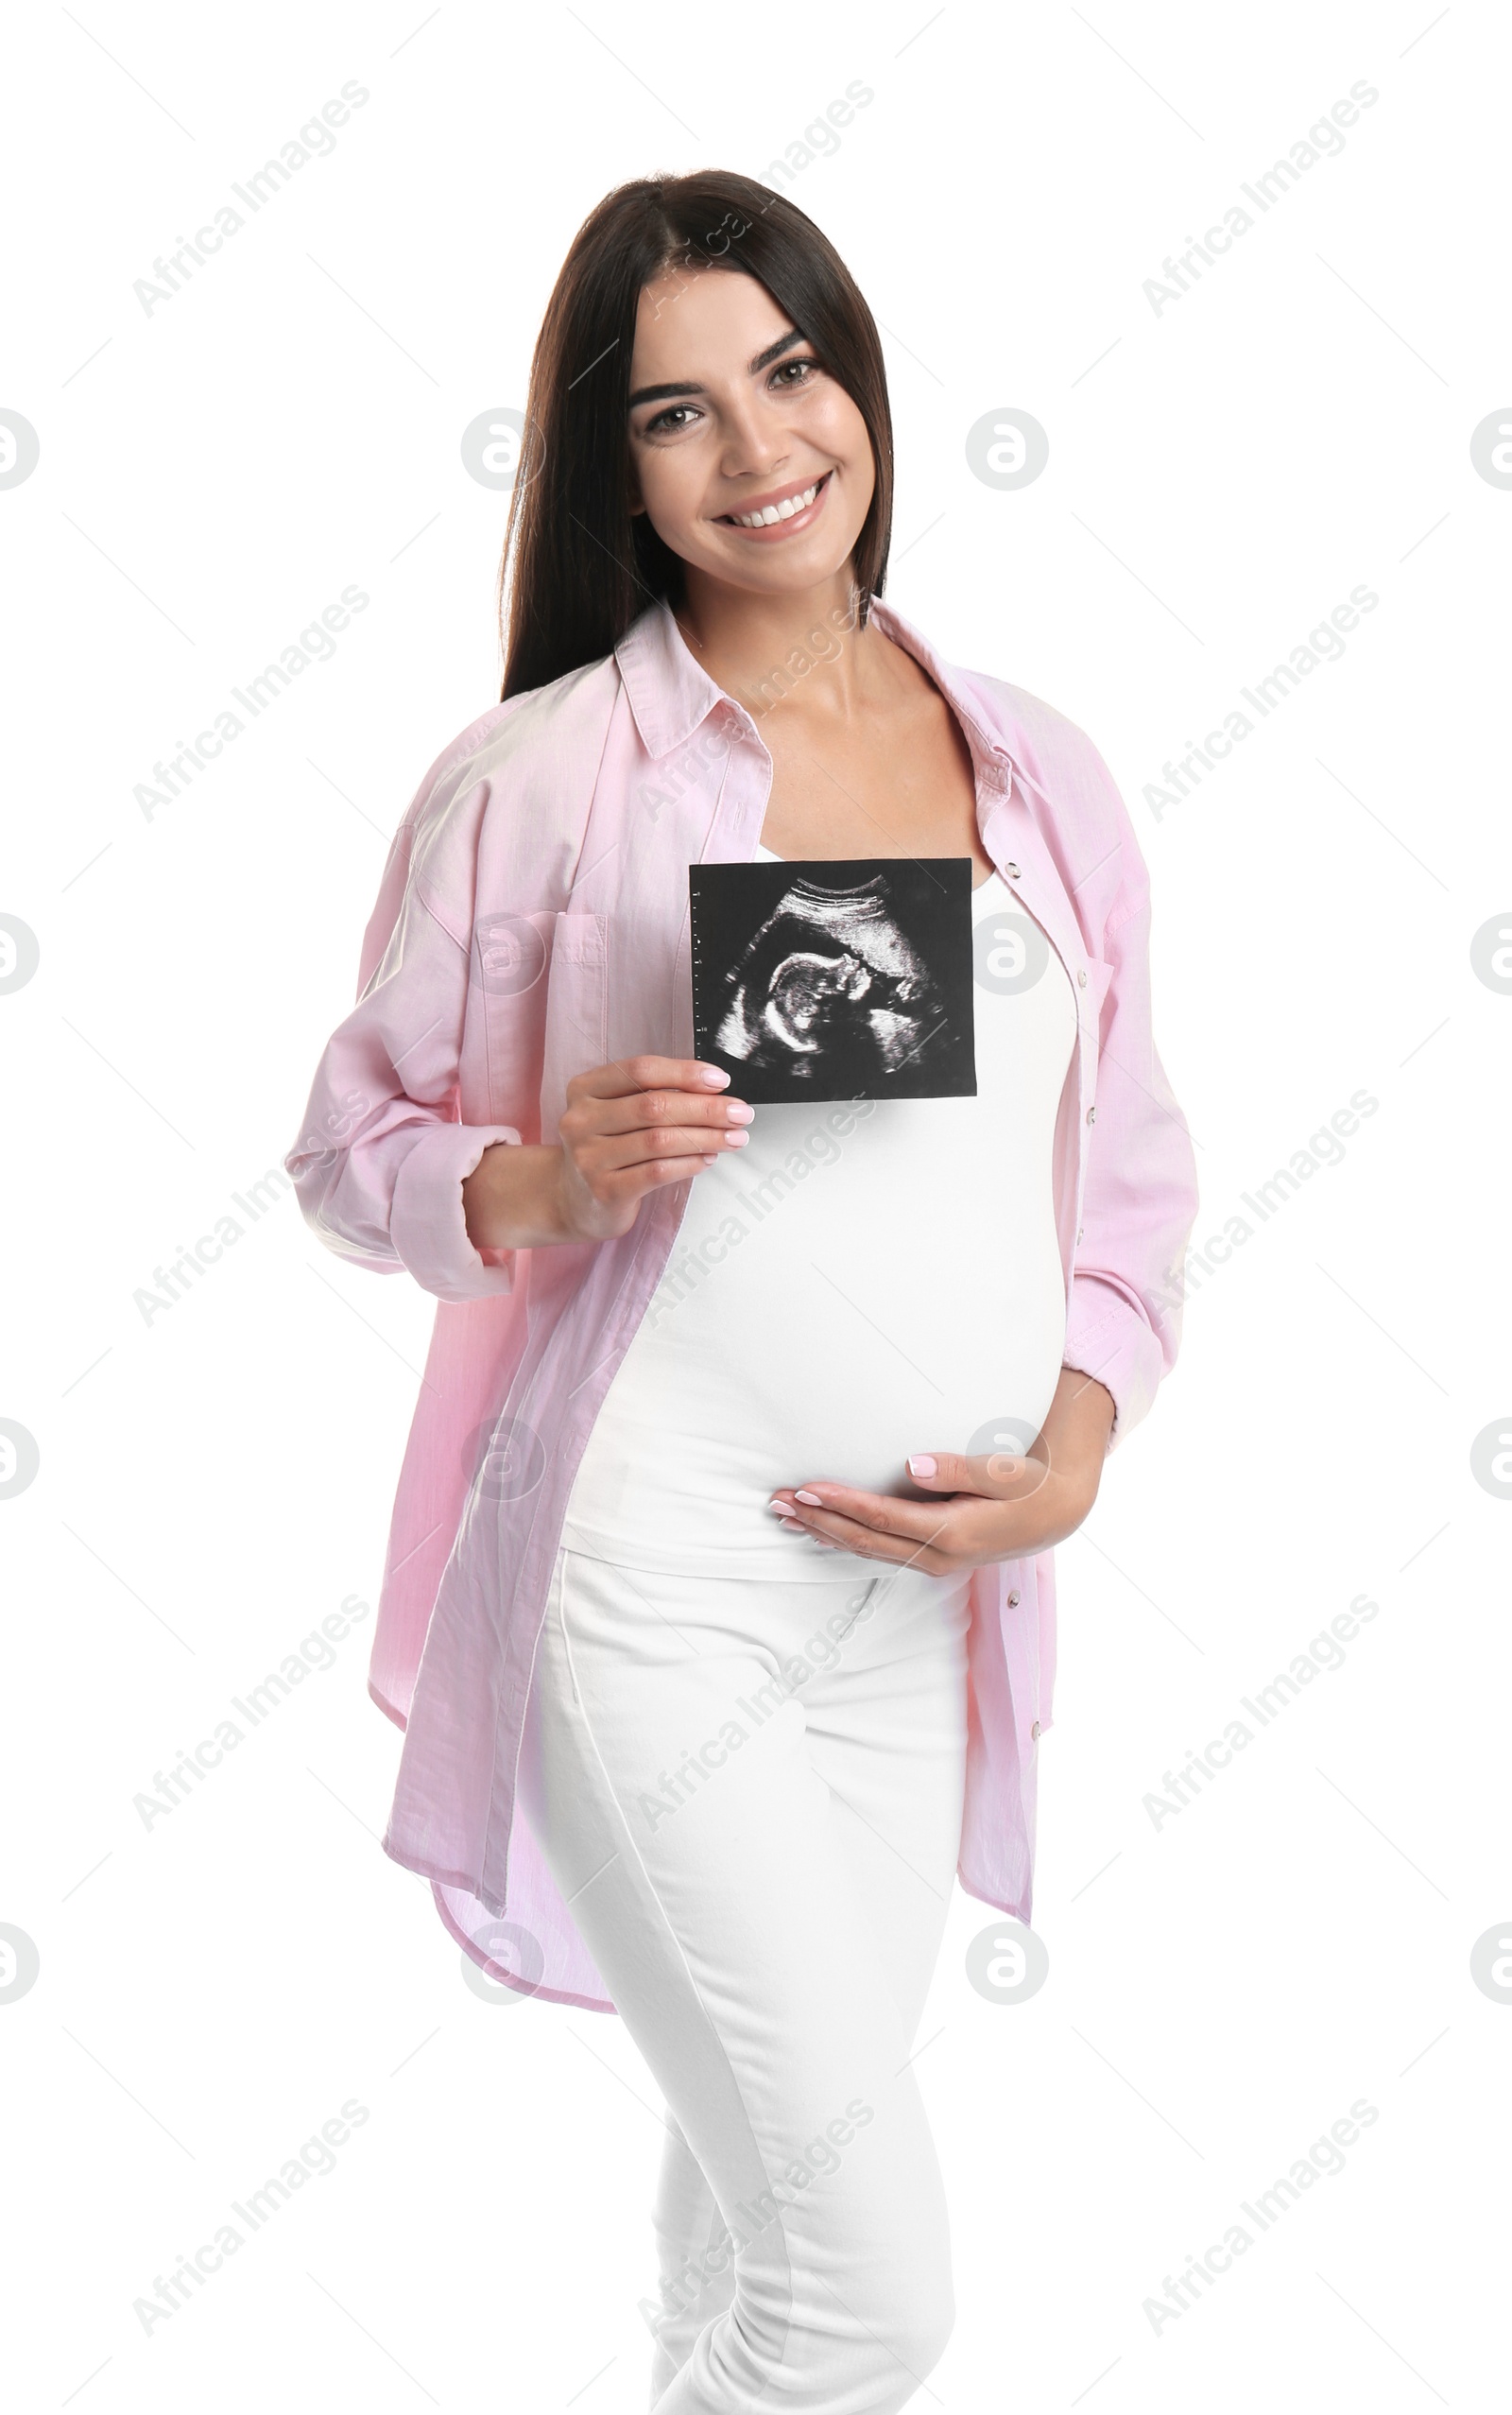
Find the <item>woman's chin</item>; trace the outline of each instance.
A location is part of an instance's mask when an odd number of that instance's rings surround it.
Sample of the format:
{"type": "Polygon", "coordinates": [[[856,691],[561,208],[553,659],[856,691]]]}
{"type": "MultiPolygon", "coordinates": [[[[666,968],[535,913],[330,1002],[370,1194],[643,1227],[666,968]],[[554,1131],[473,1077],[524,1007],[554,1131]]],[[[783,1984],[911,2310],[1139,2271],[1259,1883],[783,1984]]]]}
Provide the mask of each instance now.
{"type": "Polygon", "coordinates": [[[853,541],[837,554],[832,543],[819,546],[799,538],[791,546],[746,547],[714,545],[685,551],[677,547],[688,568],[719,586],[747,594],[776,595],[807,593],[850,576],[853,541]]]}

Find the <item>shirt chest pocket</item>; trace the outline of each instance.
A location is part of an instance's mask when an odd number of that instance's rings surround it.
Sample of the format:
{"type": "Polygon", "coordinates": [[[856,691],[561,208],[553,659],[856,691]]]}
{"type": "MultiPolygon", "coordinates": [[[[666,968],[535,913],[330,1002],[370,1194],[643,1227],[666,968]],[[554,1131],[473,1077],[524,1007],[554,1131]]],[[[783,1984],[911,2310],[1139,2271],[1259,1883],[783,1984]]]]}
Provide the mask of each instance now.
{"type": "Polygon", "coordinates": [[[481,1119],[518,1128],[524,1141],[536,1140],[547,1014],[548,975],[558,916],[551,910],[530,913],[500,912],[480,916],[473,928],[469,967],[470,1020],[479,1034],[484,1099],[481,1119]]]}
{"type": "Polygon", "coordinates": [[[605,1062],[608,1055],[608,916],[602,913],[571,911],[536,919],[550,923],[543,1045],[540,1095],[541,1139],[555,1142],[570,1078],[605,1062]]]}

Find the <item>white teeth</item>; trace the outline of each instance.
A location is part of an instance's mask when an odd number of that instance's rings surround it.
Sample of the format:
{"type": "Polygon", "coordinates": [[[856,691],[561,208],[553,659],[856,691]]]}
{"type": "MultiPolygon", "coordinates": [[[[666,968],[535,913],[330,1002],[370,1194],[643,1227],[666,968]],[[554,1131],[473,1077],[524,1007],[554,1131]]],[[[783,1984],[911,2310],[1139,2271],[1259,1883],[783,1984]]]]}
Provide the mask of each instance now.
{"type": "Polygon", "coordinates": [[[758,512],[746,515],[728,515],[736,526],[752,528],[770,525],[790,518],[812,504],[818,492],[820,480],[800,493],[781,504],[767,506],[758,512]]]}

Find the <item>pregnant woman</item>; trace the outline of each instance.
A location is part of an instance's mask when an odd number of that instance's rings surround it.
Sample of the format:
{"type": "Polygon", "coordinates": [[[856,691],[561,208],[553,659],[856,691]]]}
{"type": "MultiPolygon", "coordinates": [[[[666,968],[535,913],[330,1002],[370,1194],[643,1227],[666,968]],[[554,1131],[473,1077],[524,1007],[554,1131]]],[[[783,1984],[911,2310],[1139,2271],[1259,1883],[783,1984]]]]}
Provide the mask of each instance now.
{"type": "MultiPolygon", "coordinates": [[[[442,1917],[477,1965],[518,1992],[620,2013],[668,2106],[645,2314],[659,2415],[883,2415],[908,2403],[940,2355],[954,2317],[947,2208],[912,2057],[955,1877],[988,1906],[1029,1917],[1038,1741],[1050,1715],[1054,1546],[1088,1516],[1106,1456],[1143,1416],[1178,1346],[1179,1264],[1195,1205],[1191,1143],[1150,1035],[1148,880],[1129,820],[1098,751],[1061,714],[999,679],[954,668],[881,597],[889,545],[893,450],[876,326],[833,248],[791,202],[741,176],[711,173],[618,187],[576,236],[538,341],[506,551],[508,637],[503,697],[438,757],[402,824],[365,941],[357,1006],[329,1042],[288,1167],[313,1230],[353,1264],[412,1273],[441,1302],[395,1507],[370,1683],[404,1734],[385,1851],[431,1880],[442,1917]],[[792,864],[799,897],[964,857],[950,960],[971,959],[975,1093],[889,1097],[882,1081],[755,1106],[693,1046],[688,868],[792,864]]],[[[861,999],[868,977],[861,946],[827,988],[861,999]]]]}

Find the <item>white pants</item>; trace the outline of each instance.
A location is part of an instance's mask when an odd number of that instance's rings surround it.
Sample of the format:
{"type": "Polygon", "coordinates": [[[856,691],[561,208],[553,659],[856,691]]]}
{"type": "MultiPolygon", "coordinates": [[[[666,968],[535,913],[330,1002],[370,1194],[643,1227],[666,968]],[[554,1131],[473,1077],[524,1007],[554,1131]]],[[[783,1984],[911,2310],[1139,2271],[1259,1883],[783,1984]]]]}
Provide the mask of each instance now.
{"type": "Polygon", "coordinates": [[[521,1766],[521,1805],[615,2002],[666,2099],[668,2132],[655,2213],[661,2287],[641,2303],[656,2338],[650,2403],[660,2415],[889,2414],[906,2405],[943,2350],[954,2318],[948,2217],[940,2171],[910,2058],[940,1941],[958,1855],[965,1768],[969,1576],[943,1578],[838,1555],[805,1582],[653,1574],[559,1549],[535,1669],[521,1766]]]}

